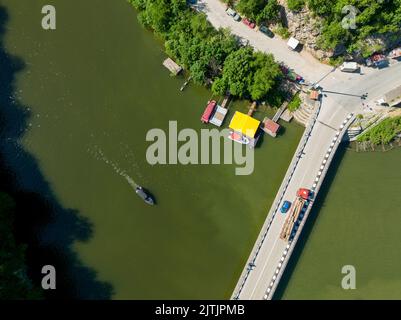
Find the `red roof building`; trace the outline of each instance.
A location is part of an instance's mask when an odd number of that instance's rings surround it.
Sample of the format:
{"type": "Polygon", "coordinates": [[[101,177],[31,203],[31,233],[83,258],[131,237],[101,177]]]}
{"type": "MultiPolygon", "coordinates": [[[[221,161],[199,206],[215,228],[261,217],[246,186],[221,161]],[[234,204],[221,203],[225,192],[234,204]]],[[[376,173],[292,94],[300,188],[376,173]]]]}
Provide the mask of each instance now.
{"type": "Polygon", "coordinates": [[[280,127],[281,126],[269,118],[265,118],[263,121],[264,126],[263,127],[264,132],[265,132],[273,137],[276,137],[278,130],[279,132],[280,127]]]}

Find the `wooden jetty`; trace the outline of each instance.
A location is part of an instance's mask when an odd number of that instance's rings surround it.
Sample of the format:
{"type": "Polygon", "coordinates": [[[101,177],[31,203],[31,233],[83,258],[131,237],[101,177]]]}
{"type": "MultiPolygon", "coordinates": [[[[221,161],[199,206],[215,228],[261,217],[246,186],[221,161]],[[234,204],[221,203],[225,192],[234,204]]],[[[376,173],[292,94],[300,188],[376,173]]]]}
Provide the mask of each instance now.
{"type": "Polygon", "coordinates": [[[221,107],[225,108],[228,107],[228,104],[231,97],[230,93],[227,93],[224,99],[221,104],[221,107]]]}
{"type": "Polygon", "coordinates": [[[168,59],[164,60],[163,64],[172,74],[177,75],[184,69],[180,66],[170,58],[166,58],[168,59]]]}
{"type": "Polygon", "coordinates": [[[281,116],[283,112],[284,112],[288,105],[288,101],[285,101],[280,107],[277,111],[273,118],[272,117],[272,121],[277,122],[281,116]]]}
{"type": "Polygon", "coordinates": [[[281,119],[287,122],[290,122],[293,117],[293,115],[289,109],[286,109],[280,117],[280,119],[281,119]]]}
{"type": "Polygon", "coordinates": [[[250,107],[248,112],[247,114],[248,116],[252,116],[254,112],[255,112],[257,107],[257,103],[254,101],[250,107]]]}
{"type": "Polygon", "coordinates": [[[190,81],[191,81],[192,77],[191,75],[184,83],[181,87],[180,90],[181,91],[183,91],[190,81]]]}

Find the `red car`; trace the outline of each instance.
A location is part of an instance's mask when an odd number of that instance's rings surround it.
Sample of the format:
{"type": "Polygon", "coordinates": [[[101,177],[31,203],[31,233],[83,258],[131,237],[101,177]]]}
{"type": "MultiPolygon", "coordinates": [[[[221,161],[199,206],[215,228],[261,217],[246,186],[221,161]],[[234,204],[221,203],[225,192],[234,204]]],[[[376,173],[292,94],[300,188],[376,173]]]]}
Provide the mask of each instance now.
{"type": "Polygon", "coordinates": [[[243,23],[253,29],[254,29],[256,25],[254,24],[256,23],[252,22],[246,18],[242,20],[243,23]]]}

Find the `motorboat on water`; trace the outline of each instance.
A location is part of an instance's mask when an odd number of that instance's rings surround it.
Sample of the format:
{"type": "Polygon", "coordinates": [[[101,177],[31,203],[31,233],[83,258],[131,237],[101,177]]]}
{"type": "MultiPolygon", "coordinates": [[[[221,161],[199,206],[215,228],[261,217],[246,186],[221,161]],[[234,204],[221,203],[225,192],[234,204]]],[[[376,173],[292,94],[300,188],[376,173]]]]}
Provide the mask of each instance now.
{"type": "Polygon", "coordinates": [[[146,203],[150,205],[154,205],[155,203],[155,202],[152,196],[144,190],[141,186],[137,186],[135,189],[136,194],[146,203]]]}
{"type": "Polygon", "coordinates": [[[245,136],[232,131],[229,135],[228,138],[236,142],[243,144],[249,144],[250,140],[246,137],[245,136]]]}

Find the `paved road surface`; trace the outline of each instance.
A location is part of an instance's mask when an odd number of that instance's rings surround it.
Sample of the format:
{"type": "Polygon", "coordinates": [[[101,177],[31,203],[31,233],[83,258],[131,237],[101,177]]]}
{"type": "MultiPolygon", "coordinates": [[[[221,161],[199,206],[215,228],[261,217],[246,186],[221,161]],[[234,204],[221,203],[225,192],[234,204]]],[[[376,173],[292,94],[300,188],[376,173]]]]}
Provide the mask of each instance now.
{"type": "MultiPolygon", "coordinates": [[[[285,41],[278,37],[270,38],[256,30],[252,30],[241,22],[235,22],[225,11],[226,7],[218,0],[200,0],[200,5],[214,27],[219,28],[230,28],[232,33],[247,40],[257,50],[273,54],[278,61],[282,61],[310,82],[318,82],[323,87],[324,93],[320,112],[311,132],[301,158],[298,163],[286,190],[282,201],[287,200],[294,202],[297,189],[303,187],[310,188],[314,184],[317,173],[321,170],[321,165],[337,131],[344,120],[351,113],[357,113],[362,111],[362,102],[371,105],[386,92],[401,85],[401,63],[395,64],[390,67],[380,70],[369,68],[363,68],[361,74],[344,73],[330,66],[322,64],[305,51],[300,53],[289,50],[285,41]],[[367,94],[366,100],[361,100],[361,96],[367,94]]],[[[273,278],[278,264],[284,262],[280,259],[287,248],[288,243],[280,239],[279,236],[287,215],[277,212],[274,217],[255,261],[255,265],[250,272],[238,299],[263,299],[267,289],[273,278]]],[[[258,239],[264,234],[270,217],[267,218],[258,239]]],[[[233,294],[235,295],[242,282],[241,278],[233,294]]],[[[255,245],[255,249],[259,242],[258,240],[255,245]]],[[[248,266],[245,266],[244,275],[248,266]]]]}

